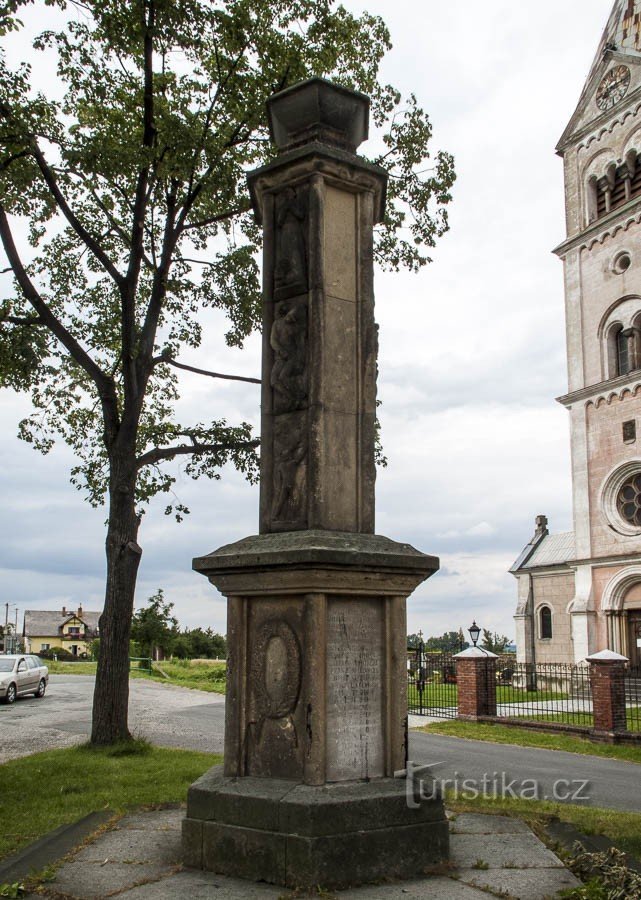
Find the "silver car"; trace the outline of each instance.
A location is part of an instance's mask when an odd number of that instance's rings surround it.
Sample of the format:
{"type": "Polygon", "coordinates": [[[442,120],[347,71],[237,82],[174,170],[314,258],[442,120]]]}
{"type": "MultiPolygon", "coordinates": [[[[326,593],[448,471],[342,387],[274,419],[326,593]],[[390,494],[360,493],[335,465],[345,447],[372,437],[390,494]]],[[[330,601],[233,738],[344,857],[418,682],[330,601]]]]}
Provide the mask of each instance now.
{"type": "Polygon", "coordinates": [[[13,703],[18,696],[32,694],[39,698],[44,696],[49,679],[48,668],[37,655],[0,655],[0,699],[9,704],[13,703]]]}

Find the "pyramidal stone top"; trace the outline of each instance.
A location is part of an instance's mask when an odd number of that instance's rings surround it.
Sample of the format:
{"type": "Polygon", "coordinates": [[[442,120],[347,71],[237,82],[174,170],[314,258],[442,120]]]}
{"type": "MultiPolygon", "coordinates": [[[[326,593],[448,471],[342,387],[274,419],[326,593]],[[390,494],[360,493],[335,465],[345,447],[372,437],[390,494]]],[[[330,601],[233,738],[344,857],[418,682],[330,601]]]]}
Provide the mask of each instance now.
{"type": "Polygon", "coordinates": [[[289,150],[301,145],[316,141],[354,153],[360,144],[367,139],[370,101],[366,95],[356,92],[320,78],[316,77],[300,83],[271,96],[267,102],[268,115],[271,138],[280,150],[289,150]]]}

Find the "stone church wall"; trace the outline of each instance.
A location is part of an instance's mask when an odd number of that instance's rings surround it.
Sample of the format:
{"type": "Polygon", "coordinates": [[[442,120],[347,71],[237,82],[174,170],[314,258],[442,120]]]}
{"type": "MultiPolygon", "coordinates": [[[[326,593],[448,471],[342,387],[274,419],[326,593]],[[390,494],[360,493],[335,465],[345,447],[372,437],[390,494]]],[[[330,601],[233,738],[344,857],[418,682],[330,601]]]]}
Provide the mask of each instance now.
{"type": "Polygon", "coordinates": [[[572,649],[570,625],[570,618],[567,612],[567,607],[574,597],[575,591],[574,573],[567,574],[533,575],[533,606],[535,622],[536,663],[545,663],[572,662],[572,649]],[[540,608],[545,605],[552,609],[552,639],[540,639],[540,608]]]}
{"type": "Polygon", "coordinates": [[[638,459],[641,453],[641,431],[635,441],[626,444],[623,439],[623,422],[633,420],[637,421],[637,429],[641,429],[641,422],[638,417],[641,392],[638,388],[634,395],[628,390],[622,390],[622,397],[616,394],[608,399],[600,398],[596,404],[589,402],[586,411],[587,424],[590,507],[590,522],[592,557],[616,555],[623,553],[641,552],[641,536],[631,536],[618,533],[609,523],[604,511],[602,488],[613,469],[633,459],[638,459]]]}

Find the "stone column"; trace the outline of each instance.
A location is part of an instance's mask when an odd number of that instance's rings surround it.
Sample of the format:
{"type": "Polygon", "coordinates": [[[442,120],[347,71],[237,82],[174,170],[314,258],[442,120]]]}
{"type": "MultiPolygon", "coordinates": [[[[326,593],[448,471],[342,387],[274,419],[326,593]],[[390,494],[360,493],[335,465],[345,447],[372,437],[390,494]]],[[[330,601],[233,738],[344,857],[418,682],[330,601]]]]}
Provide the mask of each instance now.
{"type": "Polygon", "coordinates": [[[338,887],[389,876],[408,877],[447,855],[448,835],[442,802],[436,799],[408,809],[403,779],[393,777],[407,766],[406,598],[438,568],[438,559],[374,533],[374,461],[377,339],[373,289],[373,226],[384,214],[386,173],[356,155],[356,148],[367,137],[369,98],[316,78],[273,96],[268,103],[270,130],[279,153],[272,163],[248,175],[255,212],[264,229],[263,342],[260,533],[195,559],[192,565],[228,598],[228,675],[224,771],[212,770],[190,789],[184,831],[185,862],[215,871],[300,887],[338,887]]]}
{"type": "Polygon", "coordinates": [[[281,153],[274,162],[250,174],[249,185],[256,214],[264,233],[263,276],[263,366],[262,370],[260,531],[264,533],[318,528],[363,533],[374,533],[374,512],[377,327],[374,318],[373,269],[373,226],[384,217],[387,172],[358,157],[354,151],[367,136],[369,98],[317,79],[274,96],[269,103],[271,134],[281,153]]]}
{"type": "Polygon", "coordinates": [[[484,716],[495,716],[497,712],[496,691],[496,654],[481,649],[477,647],[471,647],[455,656],[456,664],[458,695],[458,718],[475,721],[484,716]]]}
{"type": "Polygon", "coordinates": [[[590,668],[593,708],[593,730],[596,736],[613,738],[615,733],[627,731],[625,692],[625,668],[628,658],[609,650],[604,650],[587,658],[590,668]]]}

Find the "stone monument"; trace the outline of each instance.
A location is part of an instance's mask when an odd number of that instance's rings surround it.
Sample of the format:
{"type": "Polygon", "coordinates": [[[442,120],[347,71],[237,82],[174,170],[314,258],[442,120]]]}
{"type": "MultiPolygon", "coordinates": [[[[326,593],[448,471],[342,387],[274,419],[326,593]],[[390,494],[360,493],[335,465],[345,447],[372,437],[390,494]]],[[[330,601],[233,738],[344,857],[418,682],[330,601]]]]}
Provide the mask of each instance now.
{"type": "Polygon", "coordinates": [[[373,286],[373,227],[385,214],[386,172],[356,155],[356,148],[368,135],[369,98],[316,78],[274,95],[267,104],[271,135],[280,152],[273,162],[248,175],[254,211],[264,230],[260,533],[194,560],[193,566],[228,598],[228,666],[224,767],[215,767],[190,788],[182,838],[186,865],[294,887],[339,887],[387,876],[410,877],[448,856],[448,829],[441,800],[407,803],[405,780],[394,775],[405,768],[407,755],[406,597],[438,568],[438,559],[374,533],[375,438],[377,347],[373,286]]]}

